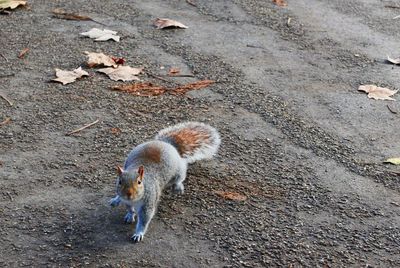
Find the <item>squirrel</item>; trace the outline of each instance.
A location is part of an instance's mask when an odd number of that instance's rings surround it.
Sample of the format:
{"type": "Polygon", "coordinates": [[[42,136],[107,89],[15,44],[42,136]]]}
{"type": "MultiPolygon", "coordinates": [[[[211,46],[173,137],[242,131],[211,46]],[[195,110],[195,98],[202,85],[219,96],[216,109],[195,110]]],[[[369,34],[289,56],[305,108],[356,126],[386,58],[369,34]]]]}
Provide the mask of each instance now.
{"type": "Polygon", "coordinates": [[[171,186],[173,191],[178,194],[183,194],[184,190],[183,183],[186,177],[187,168],[188,164],[203,159],[210,159],[217,153],[221,140],[218,131],[209,125],[197,122],[185,122],[162,130],[156,135],[155,139],[141,144],[135,147],[128,155],[123,167],[117,166],[118,177],[116,181],[116,191],[117,195],[108,202],[113,207],[117,206],[121,203],[125,204],[128,211],[124,219],[125,223],[133,223],[136,212],[137,215],[135,232],[131,238],[135,243],[142,241],[147,230],[150,222],[155,213],[162,192],[164,188],[171,186]]]}

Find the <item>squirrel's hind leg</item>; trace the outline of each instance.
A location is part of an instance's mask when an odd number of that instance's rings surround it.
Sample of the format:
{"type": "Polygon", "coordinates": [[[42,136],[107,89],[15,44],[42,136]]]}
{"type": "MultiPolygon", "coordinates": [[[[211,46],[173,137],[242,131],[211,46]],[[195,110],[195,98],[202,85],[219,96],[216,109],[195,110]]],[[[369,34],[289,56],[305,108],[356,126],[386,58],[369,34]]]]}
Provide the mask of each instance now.
{"type": "Polygon", "coordinates": [[[186,178],[187,169],[187,165],[186,163],[182,163],[179,168],[177,174],[174,179],[173,190],[175,193],[179,194],[183,194],[184,192],[184,187],[183,183],[186,178]]]}

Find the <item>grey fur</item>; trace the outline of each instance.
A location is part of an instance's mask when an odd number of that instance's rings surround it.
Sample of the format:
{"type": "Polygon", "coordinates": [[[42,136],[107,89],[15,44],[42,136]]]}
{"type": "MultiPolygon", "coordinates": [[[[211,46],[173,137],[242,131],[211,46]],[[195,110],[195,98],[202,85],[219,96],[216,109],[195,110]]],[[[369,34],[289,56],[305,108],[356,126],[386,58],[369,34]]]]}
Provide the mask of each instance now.
{"type": "Polygon", "coordinates": [[[143,238],[150,222],[155,213],[163,189],[169,186],[172,186],[173,191],[179,194],[183,194],[184,190],[183,183],[186,177],[187,165],[195,160],[210,158],[217,152],[220,141],[218,132],[213,128],[205,124],[194,122],[190,122],[177,125],[163,130],[157,135],[156,140],[147,142],[139,145],[130,152],[124,164],[123,172],[117,181],[117,196],[110,200],[110,206],[118,206],[121,202],[127,205],[128,212],[125,218],[125,222],[130,223],[133,219],[135,211],[137,215],[136,229],[132,239],[135,242],[140,242],[143,238]],[[197,130],[200,126],[203,131],[208,131],[213,140],[209,144],[202,144],[200,149],[187,156],[181,157],[175,147],[166,141],[162,141],[168,134],[170,130],[189,128],[193,129],[194,126],[197,130]],[[136,181],[138,176],[138,170],[140,166],[144,166],[143,191],[140,191],[134,200],[129,200],[126,196],[122,196],[120,180],[122,184],[136,181]],[[147,161],[141,157],[143,150],[147,148],[156,148],[160,149],[160,161],[147,161]]]}

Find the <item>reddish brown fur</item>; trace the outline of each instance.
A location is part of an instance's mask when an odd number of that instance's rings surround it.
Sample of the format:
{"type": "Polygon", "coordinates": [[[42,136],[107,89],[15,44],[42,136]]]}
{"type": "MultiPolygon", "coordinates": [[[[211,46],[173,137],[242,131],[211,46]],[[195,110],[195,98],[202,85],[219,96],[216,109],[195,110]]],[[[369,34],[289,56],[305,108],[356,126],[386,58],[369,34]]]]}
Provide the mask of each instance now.
{"type": "Polygon", "coordinates": [[[192,152],[201,146],[202,143],[208,143],[210,138],[209,134],[201,130],[195,129],[183,129],[179,131],[169,135],[175,142],[178,148],[178,151],[181,156],[188,152],[192,152]]]}
{"type": "Polygon", "coordinates": [[[149,145],[151,146],[146,146],[142,152],[141,153],[139,157],[141,159],[145,162],[149,163],[160,163],[161,161],[161,153],[160,149],[155,146],[149,145]]]}

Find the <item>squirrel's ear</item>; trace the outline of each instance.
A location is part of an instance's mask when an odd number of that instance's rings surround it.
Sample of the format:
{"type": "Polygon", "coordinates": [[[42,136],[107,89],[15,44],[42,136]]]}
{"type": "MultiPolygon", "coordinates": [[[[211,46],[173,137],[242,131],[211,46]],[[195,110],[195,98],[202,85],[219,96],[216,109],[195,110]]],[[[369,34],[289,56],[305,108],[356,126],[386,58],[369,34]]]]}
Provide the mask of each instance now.
{"type": "Polygon", "coordinates": [[[122,167],[121,166],[117,166],[117,171],[118,175],[120,175],[124,172],[122,167]]]}
{"type": "Polygon", "coordinates": [[[143,180],[144,174],[144,167],[142,166],[141,165],[138,169],[139,179],[142,180],[143,180]]]}

